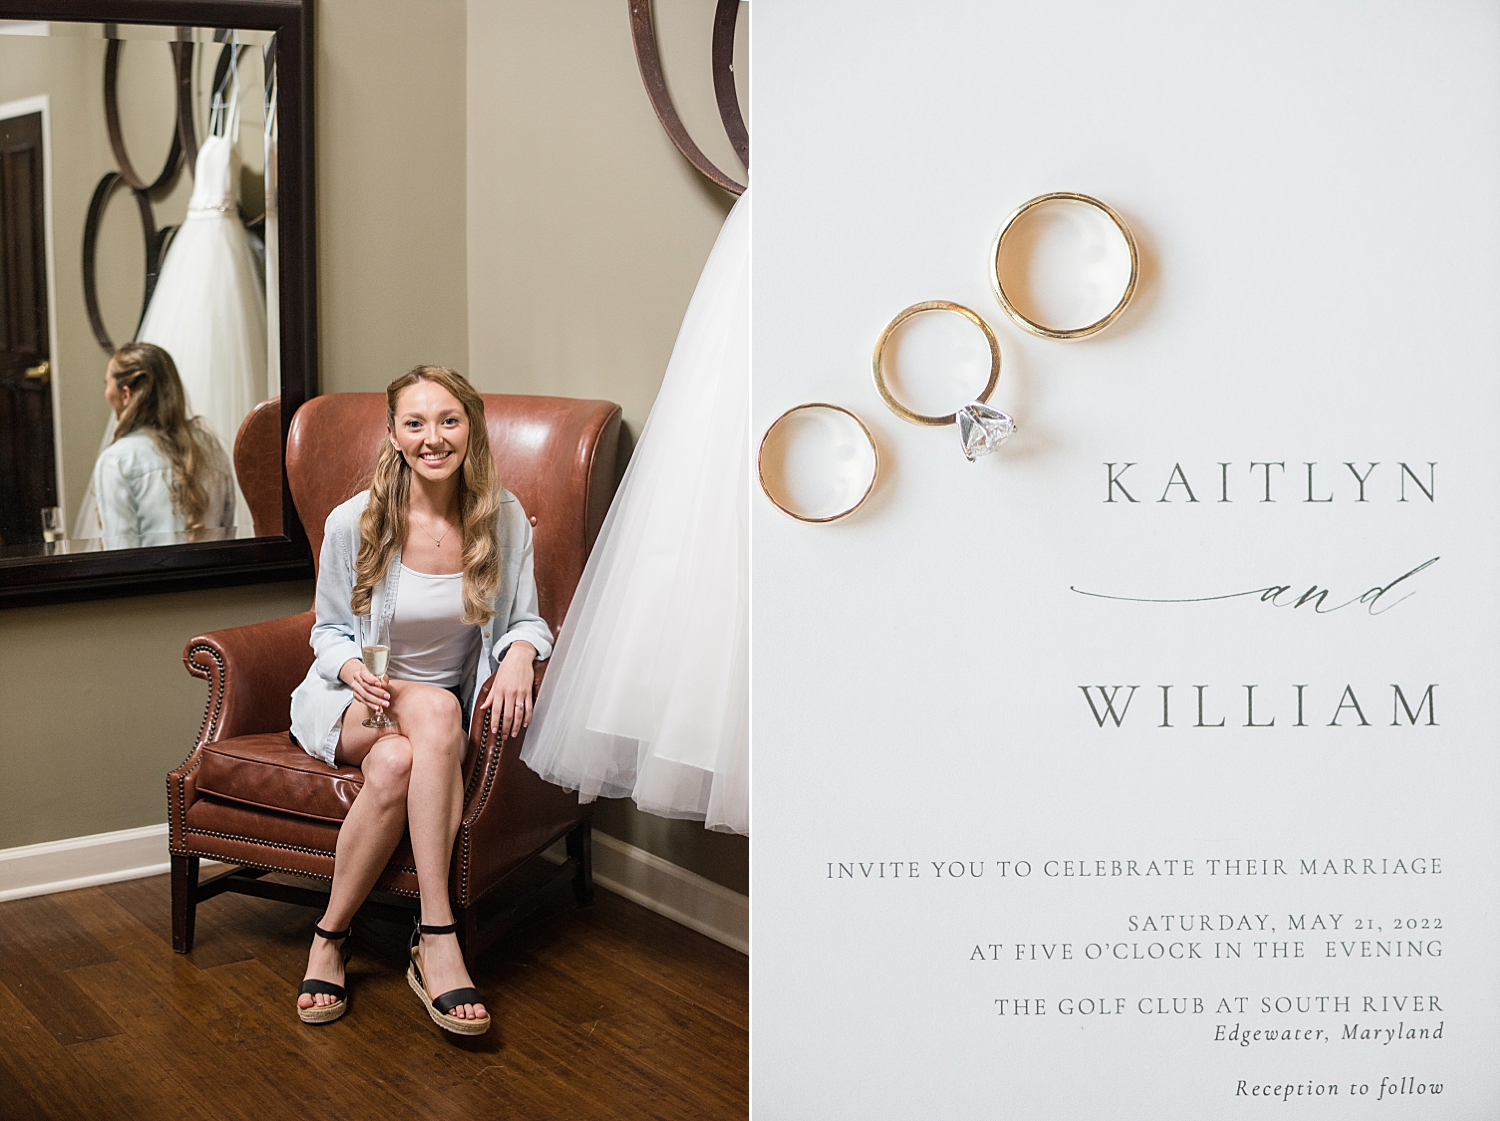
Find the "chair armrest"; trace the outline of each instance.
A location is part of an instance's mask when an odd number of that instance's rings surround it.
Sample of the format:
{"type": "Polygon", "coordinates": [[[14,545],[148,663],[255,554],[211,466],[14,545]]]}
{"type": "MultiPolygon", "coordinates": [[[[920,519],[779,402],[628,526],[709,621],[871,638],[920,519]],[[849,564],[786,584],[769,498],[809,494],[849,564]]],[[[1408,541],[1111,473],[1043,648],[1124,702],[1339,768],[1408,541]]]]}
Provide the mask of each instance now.
{"type": "MultiPolygon", "coordinates": [[[[519,759],[526,732],[501,741],[485,720],[476,719],[470,729],[470,754],[475,762],[466,782],[464,811],[456,842],[450,890],[458,906],[468,906],[517,866],[549,845],[593,811],[591,805],[580,805],[577,794],[546,782],[519,759]]],[[[539,663],[534,690],[539,689],[547,663],[539,663]]],[[[493,683],[493,675],[482,687],[480,697],[486,696],[493,683]]]]}
{"type": "MultiPolygon", "coordinates": [[[[472,722],[468,735],[469,739],[468,760],[484,760],[488,742],[488,731],[483,718],[472,722]]],[[[538,696],[545,673],[550,662],[544,661],[534,661],[533,700],[538,696]]],[[[482,768],[476,765],[470,774],[466,790],[465,809],[467,810],[471,801],[475,779],[482,768]]],[[[493,686],[495,676],[493,672],[480,688],[477,700],[481,702],[487,697],[493,686]]]]}
{"type": "Polygon", "coordinates": [[[309,642],[315,615],[311,611],[266,622],[214,632],[191,639],[182,656],[189,673],[209,681],[208,699],[197,746],[242,735],[284,731],[290,729],[290,695],[307,673],[314,659],[309,642]]]}

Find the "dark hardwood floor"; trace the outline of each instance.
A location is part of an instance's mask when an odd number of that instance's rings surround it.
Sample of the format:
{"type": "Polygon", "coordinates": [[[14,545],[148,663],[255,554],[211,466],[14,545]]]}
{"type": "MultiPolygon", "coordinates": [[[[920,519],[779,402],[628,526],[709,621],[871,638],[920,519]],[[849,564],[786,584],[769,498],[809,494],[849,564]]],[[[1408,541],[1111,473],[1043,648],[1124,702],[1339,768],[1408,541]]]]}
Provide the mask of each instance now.
{"type": "Polygon", "coordinates": [[[592,908],[558,911],[501,941],[482,958],[474,975],[495,1020],[489,1034],[468,1041],[443,1033],[428,1018],[404,979],[406,928],[367,920],[357,926],[349,970],[350,1010],[340,1022],[315,1028],[301,1024],[293,1008],[315,917],[307,908],[228,894],[199,905],[194,953],[182,957],[171,952],[168,881],[164,876],[0,904],[0,1118],[10,1121],[134,1118],[353,1121],[384,1118],[523,1119],[712,1119],[746,1117],[748,1110],[748,966],[744,956],[599,888],[592,908]]]}

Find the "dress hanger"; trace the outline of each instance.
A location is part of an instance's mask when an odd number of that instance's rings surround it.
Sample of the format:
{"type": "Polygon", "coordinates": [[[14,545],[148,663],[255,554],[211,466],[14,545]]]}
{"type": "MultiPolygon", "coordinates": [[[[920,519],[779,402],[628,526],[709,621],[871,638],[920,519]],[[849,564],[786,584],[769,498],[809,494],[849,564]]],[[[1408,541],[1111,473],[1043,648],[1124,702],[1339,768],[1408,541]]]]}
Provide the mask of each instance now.
{"type": "Polygon", "coordinates": [[[219,78],[212,96],[208,131],[211,135],[237,137],[240,112],[240,82],[238,70],[238,63],[241,50],[235,30],[227,43],[228,65],[219,78]]]}

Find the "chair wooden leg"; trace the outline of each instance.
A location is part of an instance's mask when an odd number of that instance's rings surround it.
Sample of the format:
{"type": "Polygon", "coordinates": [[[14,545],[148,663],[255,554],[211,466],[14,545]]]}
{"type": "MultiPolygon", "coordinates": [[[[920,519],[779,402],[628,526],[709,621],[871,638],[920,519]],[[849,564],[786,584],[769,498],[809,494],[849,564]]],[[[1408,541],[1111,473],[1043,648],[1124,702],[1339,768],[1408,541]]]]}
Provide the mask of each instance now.
{"type": "Polygon", "coordinates": [[[178,953],[189,953],[193,946],[195,931],[196,891],[199,868],[199,858],[195,856],[182,856],[172,855],[171,863],[172,934],[174,951],[178,953]]]}
{"type": "Polygon", "coordinates": [[[592,848],[591,819],[586,819],[566,835],[566,850],[569,857],[578,860],[579,867],[572,881],[573,892],[578,906],[587,906],[593,902],[594,890],[592,871],[592,848]]]}

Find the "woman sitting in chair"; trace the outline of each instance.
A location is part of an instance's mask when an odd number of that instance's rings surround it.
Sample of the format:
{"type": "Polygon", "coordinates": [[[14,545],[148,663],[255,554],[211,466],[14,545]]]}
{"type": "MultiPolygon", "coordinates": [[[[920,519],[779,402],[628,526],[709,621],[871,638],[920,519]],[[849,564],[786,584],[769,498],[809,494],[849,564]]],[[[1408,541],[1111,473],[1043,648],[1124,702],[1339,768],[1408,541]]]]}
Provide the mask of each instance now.
{"type": "Polygon", "coordinates": [[[364,782],[339,831],[330,899],[316,932],[296,1007],[305,1023],[332,1022],[345,1012],[343,939],[348,938],[350,923],[408,828],[420,892],[422,913],[412,941],[408,979],[434,1021],[447,1031],[474,1036],[488,1030],[490,1018],[468,974],[458,944],[448,891],[450,858],[464,803],[461,770],[470,719],[492,719],[500,736],[517,735],[532,718],[533,661],[550,654],[553,636],[538,612],[530,524],[518,501],[499,485],[491,457],[481,398],[464,378],[446,367],[419,366],[387,388],[388,440],[382,445],[370,488],[334,509],[327,519],[316,592],[315,664],[292,696],[292,732],[304,751],[330,764],[359,766],[364,782]],[[361,658],[361,627],[388,627],[389,658],[384,677],[369,672],[361,658]],[[480,700],[481,685],[493,673],[493,688],[480,700]],[[384,715],[396,726],[377,727],[384,715]]]}
{"type": "Polygon", "coordinates": [[[149,343],[129,343],[118,348],[108,363],[105,376],[105,397],[115,417],[113,441],[98,455],[91,481],[105,548],[133,548],[233,536],[235,490],[229,460],[218,440],[200,419],[188,416],[186,395],[174,361],[166,350],[149,343]]]}

